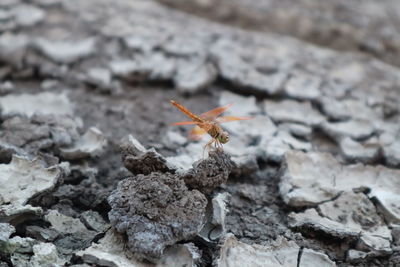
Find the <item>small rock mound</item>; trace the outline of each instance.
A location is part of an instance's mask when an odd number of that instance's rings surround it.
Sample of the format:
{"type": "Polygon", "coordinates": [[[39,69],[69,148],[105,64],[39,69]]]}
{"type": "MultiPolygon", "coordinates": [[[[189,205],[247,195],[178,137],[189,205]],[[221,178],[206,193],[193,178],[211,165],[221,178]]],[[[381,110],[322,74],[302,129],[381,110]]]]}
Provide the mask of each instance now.
{"type": "Polygon", "coordinates": [[[199,161],[193,164],[193,168],[188,171],[184,176],[185,183],[188,187],[199,190],[203,193],[208,194],[212,192],[215,188],[226,182],[233,167],[234,167],[234,163],[231,160],[229,155],[225,153],[221,150],[217,150],[209,152],[209,156],[207,159],[199,161]]]}
{"type": "Polygon", "coordinates": [[[154,172],[148,175],[139,175],[128,178],[120,182],[116,190],[109,196],[108,200],[112,209],[109,214],[109,218],[111,223],[119,232],[128,234],[128,247],[139,258],[151,261],[161,257],[165,248],[181,240],[186,240],[195,236],[200,230],[203,224],[207,202],[206,197],[197,190],[189,191],[184,182],[179,176],[167,173],[154,172]]]}

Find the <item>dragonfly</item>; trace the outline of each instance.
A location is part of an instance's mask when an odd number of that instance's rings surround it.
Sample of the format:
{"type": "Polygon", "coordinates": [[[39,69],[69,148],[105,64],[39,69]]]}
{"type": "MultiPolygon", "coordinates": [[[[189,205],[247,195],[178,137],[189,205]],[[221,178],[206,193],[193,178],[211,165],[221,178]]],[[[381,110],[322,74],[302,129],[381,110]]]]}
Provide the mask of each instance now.
{"type": "Polygon", "coordinates": [[[248,120],[254,117],[246,116],[239,117],[237,116],[218,116],[221,114],[234,104],[228,104],[224,106],[218,107],[206,112],[199,115],[195,115],[186,108],[180,104],[173,100],[170,100],[170,103],[192,120],[190,121],[186,121],[173,123],[172,126],[185,125],[195,125],[189,133],[189,139],[194,140],[199,140],[207,133],[211,136],[211,140],[204,146],[204,151],[206,148],[210,149],[214,143],[216,149],[222,149],[222,145],[227,143],[229,140],[229,133],[223,130],[219,124],[233,121],[248,120]]]}

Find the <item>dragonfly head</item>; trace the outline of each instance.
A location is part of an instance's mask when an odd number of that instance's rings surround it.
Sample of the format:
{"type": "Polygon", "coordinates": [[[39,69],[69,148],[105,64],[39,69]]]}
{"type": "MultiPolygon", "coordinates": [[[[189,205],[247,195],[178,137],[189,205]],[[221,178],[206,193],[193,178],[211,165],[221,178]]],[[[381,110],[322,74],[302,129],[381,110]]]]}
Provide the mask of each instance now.
{"type": "Polygon", "coordinates": [[[222,131],[219,135],[217,139],[219,139],[217,140],[223,144],[227,143],[229,140],[229,133],[225,132],[227,131],[222,131]]]}

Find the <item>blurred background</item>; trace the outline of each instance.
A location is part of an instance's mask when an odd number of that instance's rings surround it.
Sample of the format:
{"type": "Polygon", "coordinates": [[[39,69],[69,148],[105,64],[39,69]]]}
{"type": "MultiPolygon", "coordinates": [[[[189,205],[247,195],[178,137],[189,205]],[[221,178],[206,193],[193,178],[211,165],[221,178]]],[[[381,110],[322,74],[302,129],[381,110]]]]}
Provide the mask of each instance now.
{"type": "MultiPolygon", "coordinates": [[[[224,115],[255,117],[251,120],[232,122],[220,125],[230,134],[230,141],[222,147],[234,162],[228,182],[206,197],[210,200],[220,194],[228,193],[218,203],[227,207],[218,226],[222,234],[219,243],[203,233],[180,243],[196,251],[172,254],[169,260],[176,262],[189,254],[188,266],[230,266],[229,262],[244,266],[255,266],[253,258],[262,266],[335,266],[400,266],[400,2],[395,0],[126,0],[0,0],[0,266],[90,266],[146,266],[129,257],[127,233],[122,237],[113,232],[108,215],[112,207],[107,199],[122,180],[147,170],[160,170],[157,164],[148,166],[148,158],[157,157],[161,165],[173,173],[190,172],[194,162],[202,159],[204,145],[211,139],[207,134],[199,141],[188,140],[189,126],[170,126],[175,122],[189,119],[172,106],[169,101],[174,99],[196,115],[233,102],[224,115]],[[137,168],[124,168],[120,145],[128,139],[133,143],[137,168]],[[231,232],[231,241],[224,243],[223,236],[231,232]],[[266,256],[264,251],[274,251],[266,256]]],[[[162,240],[169,245],[176,242],[162,240]]]]}

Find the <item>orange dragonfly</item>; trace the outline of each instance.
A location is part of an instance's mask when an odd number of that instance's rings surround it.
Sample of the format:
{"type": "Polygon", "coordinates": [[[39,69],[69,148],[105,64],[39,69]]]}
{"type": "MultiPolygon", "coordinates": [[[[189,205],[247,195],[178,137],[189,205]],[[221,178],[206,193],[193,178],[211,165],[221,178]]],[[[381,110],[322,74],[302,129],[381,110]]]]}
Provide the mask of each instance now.
{"type": "Polygon", "coordinates": [[[189,133],[189,139],[193,140],[197,140],[201,139],[204,134],[207,133],[213,138],[206,144],[204,148],[210,148],[214,144],[216,148],[222,148],[222,144],[228,143],[229,139],[229,133],[223,130],[220,125],[222,123],[234,121],[245,120],[251,119],[254,117],[245,117],[229,116],[217,117],[222,113],[233,105],[230,104],[216,108],[204,113],[197,115],[193,114],[186,108],[180,104],[173,100],[170,100],[171,104],[191,119],[193,121],[188,121],[173,123],[174,126],[181,125],[196,125],[189,133]]]}

